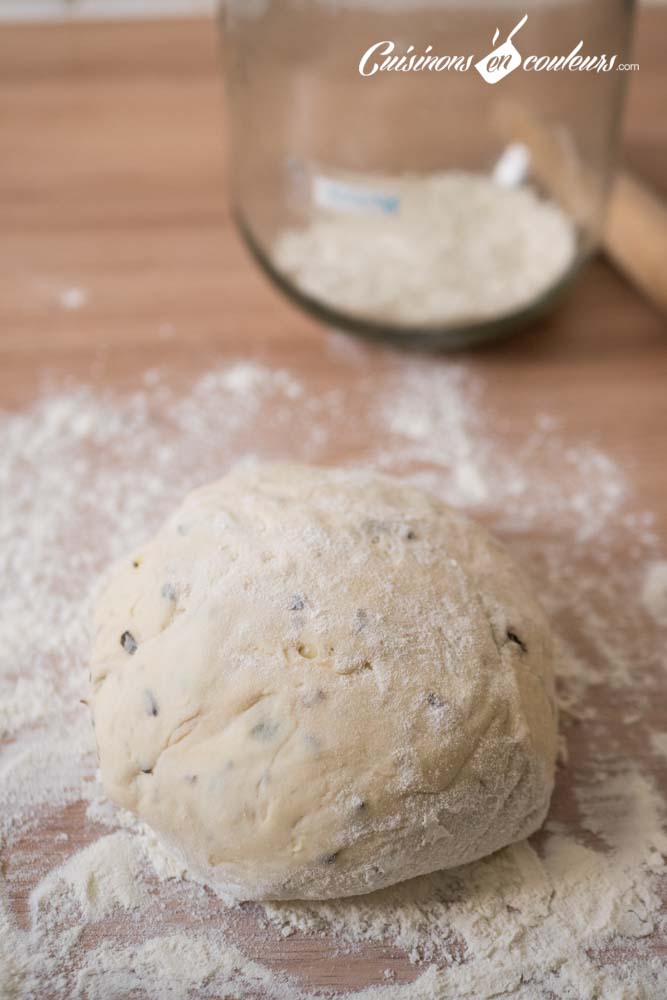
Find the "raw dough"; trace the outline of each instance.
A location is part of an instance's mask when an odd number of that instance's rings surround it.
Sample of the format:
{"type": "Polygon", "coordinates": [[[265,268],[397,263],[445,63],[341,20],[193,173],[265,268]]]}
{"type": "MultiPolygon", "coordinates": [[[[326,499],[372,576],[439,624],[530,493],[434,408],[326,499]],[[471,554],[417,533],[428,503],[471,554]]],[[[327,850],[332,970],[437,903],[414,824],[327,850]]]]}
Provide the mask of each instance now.
{"type": "Polygon", "coordinates": [[[430,496],[399,481],[367,472],[286,466],[241,470],[192,493],[150,543],[117,565],[98,604],[92,666],[92,700],[103,780],[108,796],[149,823],[198,875],[239,899],[322,898],[367,892],[425,872],[469,862],[533,832],[545,818],[553,782],[557,732],[551,632],[529,586],[500,544],[479,527],[430,496]]]}

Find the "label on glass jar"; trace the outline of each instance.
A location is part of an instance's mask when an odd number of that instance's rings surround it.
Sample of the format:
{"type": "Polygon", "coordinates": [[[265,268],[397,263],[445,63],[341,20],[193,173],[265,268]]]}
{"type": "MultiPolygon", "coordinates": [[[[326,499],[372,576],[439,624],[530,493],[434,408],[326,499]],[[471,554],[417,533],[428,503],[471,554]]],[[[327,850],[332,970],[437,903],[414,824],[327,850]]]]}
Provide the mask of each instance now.
{"type": "Polygon", "coordinates": [[[377,213],[387,215],[397,214],[400,207],[400,194],[384,191],[365,185],[361,185],[339,180],[323,175],[314,175],[312,181],[312,200],[318,207],[339,213],[377,213]]]}

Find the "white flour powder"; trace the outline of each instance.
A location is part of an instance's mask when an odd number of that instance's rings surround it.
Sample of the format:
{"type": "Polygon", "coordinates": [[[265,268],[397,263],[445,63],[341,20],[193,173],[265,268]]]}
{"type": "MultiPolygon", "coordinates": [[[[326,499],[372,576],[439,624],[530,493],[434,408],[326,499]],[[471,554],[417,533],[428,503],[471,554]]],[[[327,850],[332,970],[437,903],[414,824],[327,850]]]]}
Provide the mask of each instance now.
{"type": "Polygon", "coordinates": [[[338,310],[368,319],[405,324],[445,325],[491,319],[521,310],[545,295],[564,278],[576,255],[575,226],[555,203],[539,198],[529,187],[504,188],[482,174],[453,171],[385,183],[401,202],[395,213],[316,210],[307,226],[282,232],[273,248],[274,263],[304,293],[338,310]]]}
{"type": "Polygon", "coordinates": [[[657,955],[665,940],[665,723],[654,714],[665,683],[664,574],[648,514],[637,509],[632,490],[611,457],[569,437],[565,420],[541,414],[528,429],[502,425],[501,415],[483,410],[483,388],[463,366],[404,359],[367,368],[365,350],[331,338],[331,361],[344,371],[343,389],[325,391],[314,377],[241,360],[208,373],[187,390],[175,391],[158,372],[147,373],[143,386],[130,395],[97,394],[85,386],[47,395],[26,411],[0,418],[0,536],[3,588],[0,624],[0,896],[0,998],[230,997],[299,1000],[331,993],[302,956],[317,947],[344,984],[354,982],[355,956],[366,955],[356,981],[375,984],[353,994],[360,1000],[510,997],[523,1000],[660,1000],[667,995],[667,973],[657,955]],[[357,462],[408,476],[481,519],[503,536],[529,572],[561,635],[565,638],[560,681],[567,748],[545,830],[482,861],[357,899],[304,904],[228,905],[191,880],[146,831],[103,799],[96,777],[93,735],[85,706],[88,611],[92,584],[109,561],[146,537],[187,489],[222,474],[236,459],[283,458],[326,463],[350,456],[357,462]]]}

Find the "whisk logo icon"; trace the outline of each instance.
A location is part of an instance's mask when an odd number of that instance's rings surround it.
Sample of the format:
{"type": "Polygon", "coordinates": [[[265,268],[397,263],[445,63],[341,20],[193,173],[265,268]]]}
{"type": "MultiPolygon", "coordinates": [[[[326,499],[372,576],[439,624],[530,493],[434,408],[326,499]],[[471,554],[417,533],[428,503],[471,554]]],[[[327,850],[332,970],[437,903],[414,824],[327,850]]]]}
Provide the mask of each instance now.
{"type": "Polygon", "coordinates": [[[477,70],[486,82],[494,85],[522,65],[522,58],[512,41],[513,36],[522,28],[529,17],[525,14],[508,35],[504,42],[497,48],[495,47],[501,32],[496,28],[493,40],[494,47],[490,53],[474,64],[477,70]]]}

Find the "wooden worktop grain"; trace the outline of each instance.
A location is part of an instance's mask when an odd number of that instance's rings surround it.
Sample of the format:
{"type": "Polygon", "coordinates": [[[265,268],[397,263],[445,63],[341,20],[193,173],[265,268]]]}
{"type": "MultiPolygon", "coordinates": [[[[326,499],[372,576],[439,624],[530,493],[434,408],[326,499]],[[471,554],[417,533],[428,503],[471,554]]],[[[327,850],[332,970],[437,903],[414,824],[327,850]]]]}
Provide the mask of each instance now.
{"type": "MultiPolygon", "coordinates": [[[[0,28],[0,408],[24,408],[47,385],[67,377],[106,387],[135,386],[146,369],[159,367],[165,379],[185,383],[224,358],[243,356],[293,367],[324,388],[335,387],[346,374],[327,350],[328,332],[285,300],[258,272],[234,231],[226,199],[225,119],[215,26],[205,20],[0,28]],[[80,309],[64,309],[60,295],[71,287],[85,288],[87,299],[80,309]]],[[[632,480],[638,505],[656,513],[656,533],[664,539],[667,531],[667,333],[664,320],[602,260],[594,261],[559,311],[510,341],[457,357],[484,382],[490,407],[505,416],[503,432],[510,444],[543,408],[566,416],[569,435],[593,441],[609,453],[632,480]]],[[[667,73],[664,52],[667,11],[641,10],[635,50],[640,70],[632,75],[624,136],[624,154],[630,166],[657,186],[667,184],[667,117],[664,113],[667,73]]],[[[406,960],[377,948],[340,960],[326,941],[264,941],[255,954],[272,964],[300,974],[311,984],[364,984],[387,962],[409,979],[414,973],[406,960]]],[[[401,361],[391,350],[364,346],[363,363],[367,372],[401,361]]],[[[82,809],[71,809],[64,820],[74,845],[85,841],[82,809]]],[[[334,459],[343,461],[355,442],[341,442],[334,459]]]]}

